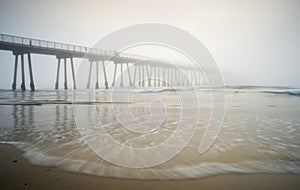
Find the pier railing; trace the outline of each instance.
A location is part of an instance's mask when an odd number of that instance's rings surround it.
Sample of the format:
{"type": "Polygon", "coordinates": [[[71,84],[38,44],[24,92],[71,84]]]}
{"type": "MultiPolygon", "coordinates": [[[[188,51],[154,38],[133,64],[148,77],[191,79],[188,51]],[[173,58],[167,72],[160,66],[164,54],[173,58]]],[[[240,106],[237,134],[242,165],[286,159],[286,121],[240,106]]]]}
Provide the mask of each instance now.
{"type": "Polygon", "coordinates": [[[67,51],[68,53],[79,54],[104,57],[108,60],[111,58],[121,59],[137,63],[145,61],[150,61],[152,66],[158,63],[165,66],[170,67],[181,67],[187,69],[195,69],[195,67],[183,66],[187,64],[181,64],[181,63],[163,59],[158,59],[151,57],[139,55],[134,54],[102,49],[98,48],[92,48],[70,44],[50,41],[30,38],[10,35],[0,33],[0,43],[5,43],[7,44],[20,46],[26,48],[36,48],[50,50],[63,51],[67,51]]]}
{"type": "Polygon", "coordinates": [[[22,46],[31,47],[43,48],[59,50],[68,51],[76,53],[92,54],[96,55],[113,56],[117,56],[121,58],[133,59],[138,60],[147,60],[152,59],[149,57],[126,53],[122,53],[110,50],[105,50],[97,48],[90,48],[88,47],[69,44],[44,40],[28,38],[24,37],[9,35],[4,34],[0,34],[0,42],[1,42],[18,45],[22,46]]]}
{"type": "MultiPolygon", "coordinates": [[[[176,62],[172,60],[160,59],[116,51],[97,48],[92,48],[64,43],[50,41],[17,36],[2,34],[0,32],[0,49],[3,50],[12,51],[15,58],[15,64],[12,90],[16,90],[18,57],[21,56],[22,79],[21,88],[24,92],[26,90],[25,83],[24,60],[24,55],[27,54],[30,79],[30,87],[33,92],[35,89],[33,78],[31,59],[31,54],[39,54],[56,56],[58,61],[57,74],[55,86],[57,90],[59,86],[59,72],[62,58],[64,61],[64,66],[65,76],[64,89],[68,89],[67,80],[67,69],[66,65],[67,59],[70,59],[71,68],[73,80],[73,88],[76,89],[76,85],[74,67],[73,58],[81,58],[88,59],[90,64],[88,76],[87,88],[90,88],[91,73],[92,69],[92,64],[96,62],[98,70],[98,62],[100,61],[114,64],[114,73],[112,86],[115,86],[115,79],[117,67],[121,66],[120,70],[121,76],[123,76],[123,64],[127,64],[127,70],[129,78],[129,86],[135,84],[135,80],[138,72],[138,76],[142,75],[142,78],[148,77],[155,77],[163,76],[168,75],[169,79],[173,78],[174,86],[176,78],[176,85],[181,85],[188,84],[187,77],[183,77],[182,73],[186,73],[190,78],[196,84],[202,74],[197,67],[186,64],[181,64],[181,62],[176,62]],[[134,66],[134,73],[133,82],[131,80],[128,63],[134,66]],[[144,69],[146,69],[147,75],[144,75],[144,69]],[[182,70],[183,72],[177,72],[182,70]],[[168,69],[168,73],[166,73],[168,69]]],[[[106,90],[108,87],[108,83],[106,75],[104,74],[105,86],[106,90]]],[[[97,77],[96,89],[99,89],[98,76],[98,72],[96,72],[97,77]]],[[[121,81],[120,86],[123,86],[123,77],[121,81]]],[[[103,69],[105,73],[105,64],[103,64],[103,69]]],[[[150,86],[152,85],[149,78],[150,86]]],[[[141,84],[144,88],[144,83],[141,84]]],[[[159,80],[157,83],[159,87],[159,80]]],[[[154,87],[156,84],[154,81],[154,87]]],[[[162,85],[166,85],[164,82],[162,85]]]]}

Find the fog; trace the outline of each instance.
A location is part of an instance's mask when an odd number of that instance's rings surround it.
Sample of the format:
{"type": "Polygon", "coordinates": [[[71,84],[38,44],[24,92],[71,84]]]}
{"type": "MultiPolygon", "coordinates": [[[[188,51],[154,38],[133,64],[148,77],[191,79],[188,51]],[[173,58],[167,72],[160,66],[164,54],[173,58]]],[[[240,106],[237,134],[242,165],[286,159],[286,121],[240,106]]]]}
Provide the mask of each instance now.
{"type": "MultiPolygon", "coordinates": [[[[67,0],[62,1],[54,0],[49,1],[27,0],[22,1],[10,0],[0,0],[0,33],[15,35],[61,42],[86,46],[92,46],[105,36],[123,27],[141,23],[160,23],[175,26],[195,36],[205,45],[213,56],[223,76],[226,84],[269,85],[276,86],[300,86],[299,74],[300,68],[300,2],[289,0],[244,1],[240,0],[218,1],[207,1],[187,0],[179,2],[153,0],[149,1],[141,0],[129,0],[125,1],[105,0],[89,1],[67,0]]],[[[35,82],[37,88],[54,88],[57,63],[56,58],[50,56],[32,55],[35,82]]],[[[13,72],[14,58],[11,52],[0,51],[0,89],[7,89],[11,87],[13,72]]],[[[165,59],[182,59],[181,55],[177,55],[172,51],[146,47],[132,49],[128,52],[147,55],[165,59]]],[[[76,70],[81,60],[75,60],[76,70]]],[[[18,88],[20,84],[20,76],[18,76],[18,88]]],[[[70,82],[71,74],[67,74],[70,82]]]]}

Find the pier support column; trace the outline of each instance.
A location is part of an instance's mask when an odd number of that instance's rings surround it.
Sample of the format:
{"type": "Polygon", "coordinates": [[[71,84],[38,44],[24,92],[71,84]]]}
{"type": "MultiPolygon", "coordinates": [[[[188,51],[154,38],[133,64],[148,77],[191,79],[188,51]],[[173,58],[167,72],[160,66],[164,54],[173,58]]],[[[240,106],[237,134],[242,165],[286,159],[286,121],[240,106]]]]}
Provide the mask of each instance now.
{"type": "Polygon", "coordinates": [[[70,58],[71,62],[72,75],[73,79],[73,89],[74,89],[78,88],[76,86],[75,74],[74,70],[73,57],[70,58]]]}
{"type": "Polygon", "coordinates": [[[99,64],[97,60],[96,62],[96,80],[95,89],[99,89],[99,64]]]}
{"type": "Polygon", "coordinates": [[[67,71],[66,62],[66,58],[64,58],[64,89],[67,90],[68,89],[67,82],[67,71]]]}
{"type": "Polygon", "coordinates": [[[186,70],[186,78],[187,86],[186,84],[187,87],[190,86],[190,74],[189,70],[186,70]]]}
{"type": "Polygon", "coordinates": [[[181,72],[181,87],[184,87],[185,85],[185,75],[183,69],[181,72]]]}
{"type": "Polygon", "coordinates": [[[28,63],[29,69],[30,79],[30,83],[31,91],[35,91],[35,87],[33,77],[33,73],[31,61],[31,54],[29,53],[27,54],[28,58],[28,63]]]}
{"type": "Polygon", "coordinates": [[[106,73],[104,60],[102,60],[103,68],[104,75],[105,83],[105,88],[108,89],[108,84],[107,77],[106,73]]]}
{"type": "Polygon", "coordinates": [[[137,66],[135,64],[134,66],[134,73],[133,84],[135,88],[136,76],[137,66]]]}
{"type": "Polygon", "coordinates": [[[160,87],[160,67],[158,65],[157,70],[157,78],[158,76],[157,84],[158,82],[157,86],[160,87]]]}
{"type": "Polygon", "coordinates": [[[173,68],[174,74],[173,72],[174,76],[174,82],[173,86],[177,86],[177,69],[175,68],[173,68]]]}
{"type": "Polygon", "coordinates": [[[193,70],[189,71],[191,72],[191,76],[190,74],[191,79],[190,80],[191,86],[196,86],[195,83],[195,71],[191,71],[193,70]]]}
{"type": "Polygon", "coordinates": [[[195,70],[193,73],[193,82],[194,86],[197,86],[197,80],[196,76],[197,72],[195,70]]]}
{"type": "Polygon", "coordinates": [[[25,55],[21,54],[21,62],[22,76],[22,80],[21,87],[22,91],[26,91],[25,83],[25,79],[24,64],[24,56],[25,55]]]}
{"type": "Polygon", "coordinates": [[[141,86],[141,65],[139,65],[140,66],[138,66],[139,78],[138,82],[139,80],[138,84],[140,88],[141,86]]]}
{"type": "Polygon", "coordinates": [[[197,72],[198,78],[198,85],[201,86],[202,86],[203,77],[202,79],[203,76],[201,72],[199,72],[198,74],[197,72]]]}
{"type": "Polygon", "coordinates": [[[188,87],[190,84],[189,74],[189,70],[186,70],[186,86],[188,87]]]}
{"type": "Polygon", "coordinates": [[[194,85],[197,86],[198,86],[198,72],[196,70],[194,73],[194,85]]]}
{"type": "Polygon", "coordinates": [[[179,86],[179,81],[180,79],[179,74],[179,70],[180,69],[176,68],[176,86],[179,86]]]}
{"type": "Polygon", "coordinates": [[[148,78],[148,87],[151,87],[151,77],[152,69],[150,66],[150,71],[149,73],[149,68],[147,64],[146,69],[146,70],[148,78]]]}
{"type": "Polygon", "coordinates": [[[116,86],[115,85],[115,81],[117,68],[117,64],[115,64],[114,74],[113,79],[112,87],[116,86]]]}
{"type": "Polygon", "coordinates": [[[171,70],[170,72],[171,68],[169,68],[168,71],[168,86],[171,86],[171,76],[170,74],[171,70]]]}
{"type": "Polygon", "coordinates": [[[18,60],[18,55],[15,55],[15,62],[14,71],[14,75],[12,87],[13,90],[16,90],[16,86],[17,74],[18,60]]]}
{"type": "Polygon", "coordinates": [[[193,78],[193,72],[194,71],[190,70],[190,86],[193,86],[193,81],[194,83],[193,78]]]}
{"type": "Polygon", "coordinates": [[[176,67],[175,71],[176,83],[176,84],[174,85],[179,86],[179,80],[178,69],[176,67]]]}
{"type": "Polygon", "coordinates": [[[132,83],[131,76],[128,63],[126,64],[127,66],[127,68],[129,80],[129,86],[132,87],[132,83]]]}
{"type": "Polygon", "coordinates": [[[165,87],[166,87],[166,78],[165,80],[166,74],[166,70],[165,66],[162,70],[163,79],[162,86],[165,87]]]}
{"type": "Polygon", "coordinates": [[[204,84],[204,76],[201,72],[200,74],[200,86],[203,86],[204,84]]]}
{"type": "Polygon", "coordinates": [[[195,82],[194,78],[195,80],[194,75],[194,71],[190,71],[191,76],[190,74],[191,80],[190,78],[191,82],[191,86],[195,86],[195,82]]]}
{"type": "Polygon", "coordinates": [[[186,86],[186,73],[187,72],[183,71],[183,86],[186,86]]]}
{"type": "Polygon", "coordinates": [[[203,76],[201,72],[199,72],[197,73],[198,77],[198,84],[199,86],[203,86],[202,81],[203,83],[203,76]]]}
{"type": "Polygon", "coordinates": [[[182,86],[185,87],[186,85],[186,74],[184,70],[182,73],[183,77],[182,80],[183,78],[183,82],[182,86]]]}
{"type": "Polygon", "coordinates": [[[60,59],[58,59],[57,73],[56,81],[55,86],[56,91],[57,90],[59,86],[59,78],[60,64],[60,59]]]}
{"type": "Polygon", "coordinates": [[[174,69],[173,68],[170,69],[171,71],[170,70],[171,74],[171,78],[170,82],[171,86],[174,86],[174,69]]]}
{"type": "Polygon", "coordinates": [[[183,85],[183,71],[181,69],[179,74],[180,78],[180,87],[184,86],[183,85]]]}
{"type": "Polygon", "coordinates": [[[121,78],[120,87],[123,87],[124,86],[123,79],[123,63],[121,63],[121,78]]]}
{"type": "Polygon", "coordinates": [[[88,80],[86,88],[89,89],[90,87],[91,74],[92,68],[92,61],[90,61],[90,65],[89,70],[88,80]]]}
{"type": "Polygon", "coordinates": [[[185,71],[185,85],[188,86],[189,85],[188,72],[189,71],[185,71]]]}
{"type": "Polygon", "coordinates": [[[145,87],[145,80],[144,69],[144,65],[142,65],[142,87],[145,87]]]}
{"type": "Polygon", "coordinates": [[[156,67],[153,67],[153,71],[154,79],[153,78],[154,82],[153,86],[156,87],[156,67]]]}

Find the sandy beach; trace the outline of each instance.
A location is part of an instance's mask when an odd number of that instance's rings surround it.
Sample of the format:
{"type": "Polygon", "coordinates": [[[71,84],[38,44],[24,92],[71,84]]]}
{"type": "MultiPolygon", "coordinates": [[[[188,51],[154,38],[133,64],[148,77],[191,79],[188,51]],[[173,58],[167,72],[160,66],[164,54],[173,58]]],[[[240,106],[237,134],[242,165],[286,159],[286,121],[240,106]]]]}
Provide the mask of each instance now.
{"type": "Polygon", "coordinates": [[[0,185],[1,189],[145,189],[143,190],[152,189],[234,189],[300,189],[300,176],[291,174],[274,175],[264,174],[235,174],[215,176],[201,179],[172,181],[162,181],[156,180],[152,181],[105,178],[89,175],[80,174],[63,171],[59,169],[50,167],[43,167],[31,165],[27,160],[22,157],[22,152],[11,145],[0,144],[0,160],[1,176],[0,185]]]}

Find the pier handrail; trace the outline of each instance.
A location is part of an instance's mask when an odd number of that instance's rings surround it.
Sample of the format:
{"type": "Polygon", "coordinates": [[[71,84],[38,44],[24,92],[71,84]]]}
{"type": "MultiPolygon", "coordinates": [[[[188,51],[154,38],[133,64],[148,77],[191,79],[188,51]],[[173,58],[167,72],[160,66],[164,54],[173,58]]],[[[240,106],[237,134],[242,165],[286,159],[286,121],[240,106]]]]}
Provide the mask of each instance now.
{"type": "MultiPolygon", "coordinates": [[[[18,36],[4,34],[0,33],[0,42],[10,44],[19,45],[25,47],[32,47],[53,50],[57,50],[68,51],[72,53],[80,53],[93,55],[98,56],[102,56],[118,58],[124,58],[134,60],[138,62],[141,61],[159,62],[165,66],[174,67],[174,66],[181,67],[186,64],[181,65],[178,61],[175,65],[174,63],[176,62],[172,61],[163,59],[158,59],[151,57],[133,54],[131,53],[127,53],[110,50],[106,50],[97,48],[91,48],[89,47],[70,44],[37,39],[18,36]]],[[[192,66],[191,69],[193,68],[192,66]]]]}
{"type": "Polygon", "coordinates": [[[32,47],[45,48],[49,49],[62,50],[70,51],[78,53],[90,53],[96,55],[118,56],[124,58],[129,58],[143,60],[152,59],[149,57],[126,53],[122,53],[110,50],[106,50],[97,48],[89,48],[89,47],[70,44],[50,41],[37,39],[18,36],[9,35],[0,33],[0,42],[9,43],[25,46],[32,47]]]}

